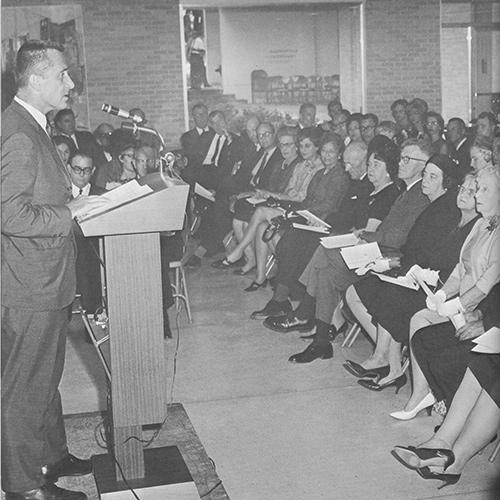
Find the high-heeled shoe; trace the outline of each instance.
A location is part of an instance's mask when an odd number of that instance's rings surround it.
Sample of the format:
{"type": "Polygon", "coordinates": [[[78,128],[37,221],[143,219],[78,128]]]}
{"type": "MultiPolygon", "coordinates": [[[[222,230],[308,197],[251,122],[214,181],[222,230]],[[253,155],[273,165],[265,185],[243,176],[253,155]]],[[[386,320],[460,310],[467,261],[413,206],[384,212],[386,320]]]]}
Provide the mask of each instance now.
{"type": "Polygon", "coordinates": [[[254,281],[246,288],[243,290],[246,292],[252,292],[257,290],[260,288],[264,288],[267,286],[268,280],[266,279],[261,283],[257,283],[259,282],[254,281]]]}
{"type": "Polygon", "coordinates": [[[411,446],[395,446],[391,453],[400,463],[413,470],[419,469],[423,467],[436,466],[441,466],[445,469],[454,463],[455,457],[452,450],[440,448],[419,448],[411,446]]]}
{"type": "Polygon", "coordinates": [[[389,366],[378,367],[376,368],[366,369],[361,365],[355,362],[347,359],[343,366],[348,372],[355,376],[359,378],[371,378],[384,377],[388,375],[389,371],[389,366]]]}
{"type": "Polygon", "coordinates": [[[417,469],[417,473],[424,479],[434,479],[444,481],[437,489],[441,489],[447,486],[456,484],[461,478],[461,474],[453,474],[444,472],[442,473],[433,472],[427,467],[424,467],[417,469]]]}
{"type": "Polygon", "coordinates": [[[402,375],[381,385],[377,381],[366,379],[358,380],[358,384],[367,389],[374,391],[380,391],[386,388],[394,386],[396,388],[395,393],[397,394],[401,388],[406,384],[407,380],[406,374],[404,372],[402,375]]]}
{"type": "Polygon", "coordinates": [[[390,413],[390,416],[395,419],[404,421],[414,419],[421,410],[425,409],[430,417],[432,410],[432,405],[437,401],[433,394],[430,392],[411,410],[407,411],[403,410],[390,413]]]}

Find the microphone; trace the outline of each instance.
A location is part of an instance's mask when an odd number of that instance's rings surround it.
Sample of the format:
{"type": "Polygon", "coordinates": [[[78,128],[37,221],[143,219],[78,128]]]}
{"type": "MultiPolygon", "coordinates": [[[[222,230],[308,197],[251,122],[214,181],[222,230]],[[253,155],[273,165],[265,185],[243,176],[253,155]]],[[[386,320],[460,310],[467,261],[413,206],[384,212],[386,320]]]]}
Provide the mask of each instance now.
{"type": "Polygon", "coordinates": [[[142,125],[138,125],[135,123],[126,122],[122,122],[121,124],[121,128],[126,130],[130,130],[135,133],[137,131],[139,131],[152,134],[157,135],[157,131],[155,129],[142,125]]]}
{"type": "Polygon", "coordinates": [[[143,118],[137,115],[132,114],[128,111],[123,110],[117,107],[103,103],[101,109],[102,111],[119,117],[132,120],[135,123],[143,123],[143,118]]]}

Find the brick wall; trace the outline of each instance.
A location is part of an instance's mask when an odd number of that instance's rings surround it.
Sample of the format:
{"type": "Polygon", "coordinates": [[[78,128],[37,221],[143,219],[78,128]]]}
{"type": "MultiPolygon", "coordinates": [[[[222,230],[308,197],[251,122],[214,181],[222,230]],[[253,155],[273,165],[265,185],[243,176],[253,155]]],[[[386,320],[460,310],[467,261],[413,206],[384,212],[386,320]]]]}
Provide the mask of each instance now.
{"type": "Polygon", "coordinates": [[[79,3],[82,7],[85,41],[85,51],[88,86],[90,129],[107,120],[115,126],[119,126],[120,120],[100,112],[101,103],[105,102],[127,109],[138,106],[145,111],[149,121],[164,136],[168,146],[176,147],[180,135],[184,130],[184,108],[178,6],[179,0],[87,0],[78,2],[74,0],[3,0],[2,6],[57,5],[79,3]]]}
{"type": "Polygon", "coordinates": [[[376,113],[383,119],[390,118],[390,103],[398,98],[406,98],[421,97],[429,103],[429,108],[440,111],[441,107],[440,46],[440,0],[368,0],[366,4],[366,37],[367,111],[376,113]]]}

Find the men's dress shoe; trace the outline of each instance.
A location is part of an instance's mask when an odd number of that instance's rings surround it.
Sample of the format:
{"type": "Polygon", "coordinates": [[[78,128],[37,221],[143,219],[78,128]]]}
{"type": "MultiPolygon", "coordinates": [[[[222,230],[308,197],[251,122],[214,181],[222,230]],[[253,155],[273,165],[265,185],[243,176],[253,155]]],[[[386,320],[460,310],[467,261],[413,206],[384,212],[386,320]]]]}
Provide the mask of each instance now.
{"type": "Polygon", "coordinates": [[[292,311],[292,307],[291,303],[287,300],[283,302],[278,302],[272,299],[265,305],[263,309],[255,311],[250,315],[251,319],[261,319],[266,318],[270,316],[274,317],[284,315],[292,311]]]}
{"type": "Polygon", "coordinates": [[[68,455],[51,466],[44,466],[42,469],[42,473],[47,480],[47,481],[56,482],[59,477],[66,476],[79,476],[89,474],[92,472],[92,468],[91,461],[89,460],[80,459],[68,453],[68,455]]]}
{"type": "Polygon", "coordinates": [[[301,320],[295,317],[296,316],[292,313],[286,315],[273,317],[268,317],[263,323],[264,326],[272,330],[277,332],[284,333],[292,331],[307,332],[311,331],[315,325],[315,320],[301,320]]]}
{"type": "Polygon", "coordinates": [[[5,500],[86,500],[87,496],[83,492],[66,490],[51,483],[47,483],[39,488],[19,493],[15,493],[5,492],[5,500]]]}
{"type": "Polygon", "coordinates": [[[311,362],[316,359],[329,359],[333,357],[333,349],[330,343],[323,345],[318,343],[312,342],[303,352],[292,355],[289,359],[290,362],[295,363],[307,363],[311,362]]]}
{"type": "MultiPolygon", "coordinates": [[[[330,326],[328,333],[329,341],[332,342],[334,341],[338,334],[339,333],[334,326],[330,326]]],[[[313,340],[317,337],[315,332],[313,333],[308,335],[304,335],[300,336],[301,339],[308,340],[313,340]]]]}

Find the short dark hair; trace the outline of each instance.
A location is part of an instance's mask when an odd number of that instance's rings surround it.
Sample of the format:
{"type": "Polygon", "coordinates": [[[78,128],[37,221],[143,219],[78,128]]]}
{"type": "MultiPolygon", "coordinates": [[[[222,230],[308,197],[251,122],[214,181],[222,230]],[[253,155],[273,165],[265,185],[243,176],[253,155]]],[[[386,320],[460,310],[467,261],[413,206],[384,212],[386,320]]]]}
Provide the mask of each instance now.
{"type": "Polygon", "coordinates": [[[75,157],[79,157],[88,159],[91,161],[92,167],[93,169],[95,166],[93,160],[93,159],[90,155],[79,150],[75,150],[75,152],[71,155],[69,159],[69,164],[75,157]]]}
{"type": "Polygon", "coordinates": [[[485,111],[484,111],[479,114],[477,119],[488,119],[488,120],[492,126],[496,126],[497,122],[497,121],[493,113],[485,111]]]}
{"type": "Polygon", "coordinates": [[[71,115],[74,117],[76,116],[71,108],[66,108],[58,111],[54,117],[54,123],[56,123],[57,124],[63,117],[71,115]]]}
{"type": "Polygon", "coordinates": [[[336,106],[340,106],[341,109],[343,109],[343,107],[341,102],[339,99],[335,99],[328,102],[327,108],[329,111],[331,107],[336,106]]]}
{"type": "Polygon", "coordinates": [[[50,41],[33,40],[29,40],[22,45],[18,51],[16,57],[16,67],[15,71],[17,87],[20,88],[26,87],[30,76],[37,71],[44,69],[51,64],[47,54],[47,50],[56,50],[63,53],[64,49],[60,45],[50,41]]]}
{"type": "Polygon", "coordinates": [[[339,154],[342,154],[344,150],[344,142],[342,138],[338,134],[331,132],[327,132],[321,136],[320,143],[320,148],[322,148],[325,144],[330,143],[334,144],[334,145],[337,150],[339,154]]]}
{"type": "Polygon", "coordinates": [[[376,128],[376,125],[377,127],[379,121],[377,115],[376,115],[373,113],[369,113],[362,115],[362,120],[370,120],[374,122],[376,128]]]}
{"type": "Polygon", "coordinates": [[[297,143],[297,128],[295,127],[287,126],[283,126],[278,129],[278,130],[276,134],[277,141],[278,140],[282,137],[287,136],[292,137],[295,143],[297,143]]]}
{"type": "Polygon", "coordinates": [[[316,112],[316,106],[314,103],[310,102],[305,102],[301,104],[299,110],[299,114],[301,114],[305,109],[310,108],[315,110],[316,112]]]}
{"type": "Polygon", "coordinates": [[[348,119],[347,122],[347,126],[348,128],[350,124],[355,121],[360,125],[363,115],[360,113],[352,113],[348,119]]]}
{"type": "Polygon", "coordinates": [[[225,120],[226,119],[225,116],[224,112],[223,112],[219,110],[215,110],[209,113],[209,119],[212,119],[216,117],[216,116],[220,116],[221,117],[225,120]]]}
{"type": "Polygon", "coordinates": [[[398,174],[400,157],[400,149],[395,143],[385,136],[381,135],[376,135],[370,142],[368,146],[367,158],[374,154],[377,159],[382,161],[385,163],[387,172],[392,180],[396,179],[398,174]]]}
{"type": "Polygon", "coordinates": [[[390,107],[391,111],[392,111],[398,106],[404,106],[405,108],[408,106],[408,102],[407,100],[402,98],[403,99],[398,99],[393,102],[390,107]]]}
{"type": "Polygon", "coordinates": [[[77,150],[73,140],[66,136],[62,135],[57,135],[52,137],[52,140],[55,145],[65,144],[69,147],[70,153],[70,157],[71,157],[75,154],[77,150]]]}
{"type": "Polygon", "coordinates": [[[297,140],[299,142],[307,138],[311,140],[316,147],[319,147],[322,138],[323,132],[322,130],[316,127],[306,127],[298,131],[297,140]]]}
{"type": "Polygon", "coordinates": [[[192,114],[196,109],[203,109],[207,111],[208,113],[208,109],[207,107],[204,103],[198,102],[192,106],[191,110],[192,114]]]}
{"type": "Polygon", "coordinates": [[[464,121],[464,120],[459,117],[453,117],[448,120],[448,123],[453,122],[457,122],[465,133],[466,129],[467,131],[467,127],[464,121]]]}
{"type": "Polygon", "coordinates": [[[273,124],[269,122],[265,121],[267,122],[262,122],[258,125],[257,129],[262,126],[266,126],[270,129],[273,134],[275,134],[275,128],[273,124]]]}

